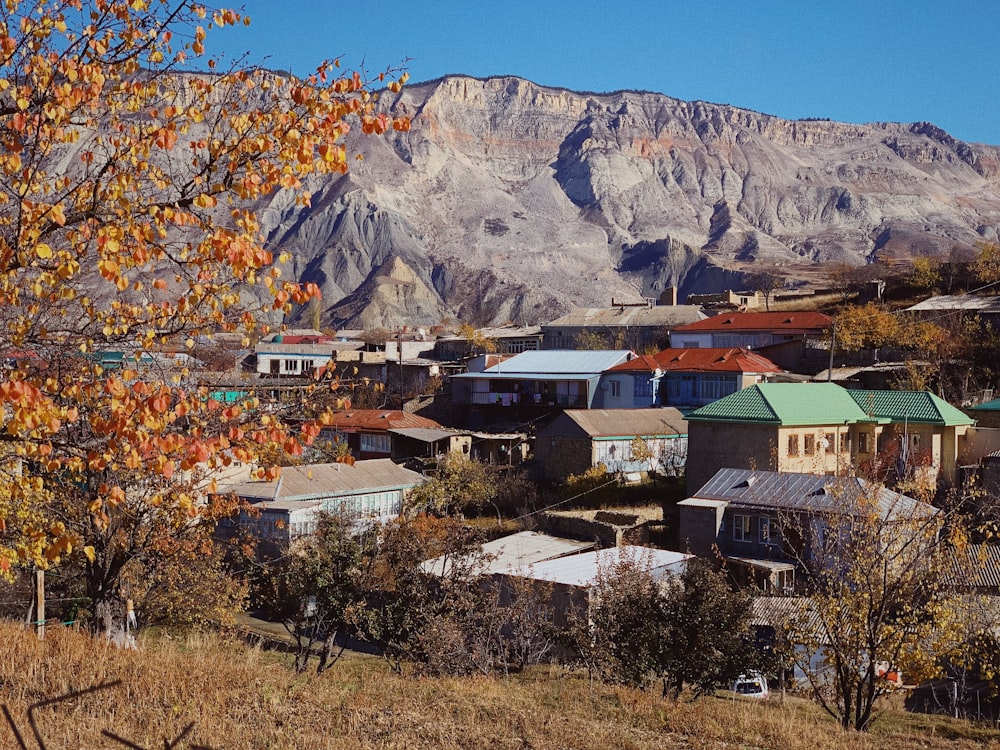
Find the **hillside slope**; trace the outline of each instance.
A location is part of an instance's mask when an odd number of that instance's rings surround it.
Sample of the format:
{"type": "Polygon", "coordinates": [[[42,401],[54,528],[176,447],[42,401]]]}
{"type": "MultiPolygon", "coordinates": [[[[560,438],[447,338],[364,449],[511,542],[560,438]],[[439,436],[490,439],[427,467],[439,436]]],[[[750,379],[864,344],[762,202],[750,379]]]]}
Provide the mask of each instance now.
{"type": "MultiPolygon", "coordinates": [[[[15,623],[0,622],[4,656],[0,661],[0,705],[6,705],[29,746],[34,747],[25,713],[29,704],[118,679],[122,684],[39,710],[36,717],[48,750],[76,747],[120,747],[101,733],[107,731],[139,747],[158,747],[176,739],[191,722],[194,726],[177,747],[316,749],[323,748],[583,748],[782,748],[786,750],[824,750],[836,748],[998,748],[1000,734],[954,720],[887,714],[872,736],[844,732],[810,705],[798,700],[764,705],[711,698],[673,704],[662,700],[656,690],[644,692],[589,683],[584,675],[545,670],[510,678],[421,679],[396,675],[377,657],[356,657],[343,660],[322,676],[293,674],[277,656],[209,636],[144,641],[139,652],[121,651],[77,632],[50,627],[44,644],[15,623]]],[[[0,721],[0,747],[18,747],[9,725],[0,721]]]]}
{"type": "Polygon", "coordinates": [[[682,101],[652,92],[591,94],[548,88],[517,78],[476,79],[454,76],[408,87],[381,102],[385,109],[412,117],[412,130],[377,139],[351,135],[350,146],[363,155],[346,177],[311,185],[312,208],[298,209],[282,194],[262,206],[265,229],[274,248],[292,252],[291,274],[322,285],[325,303],[324,320],[335,325],[355,325],[372,318],[427,325],[449,315],[476,323],[545,320],[569,308],[658,295],[666,286],[679,285],[682,294],[739,285],[738,271],[761,262],[781,264],[792,278],[826,262],[864,263],[876,259],[947,253],[954,246],[971,247],[979,240],[995,240],[1000,226],[1000,148],[960,142],[929,123],[852,125],[826,121],[791,121],[725,105],[682,101]],[[344,302],[394,256],[437,297],[432,302],[421,295],[391,311],[365,290],[344,302]]]}

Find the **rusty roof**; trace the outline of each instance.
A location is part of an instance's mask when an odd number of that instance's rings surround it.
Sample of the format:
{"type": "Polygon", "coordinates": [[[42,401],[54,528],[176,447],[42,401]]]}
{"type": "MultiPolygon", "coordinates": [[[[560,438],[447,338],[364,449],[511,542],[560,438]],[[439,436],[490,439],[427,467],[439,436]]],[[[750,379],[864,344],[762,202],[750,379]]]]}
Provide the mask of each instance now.
{"type": "Polygon", "coordinates": [[[400,410],[354,409],[333,413],[332,420],[326,423],[325,427],[334,429],[342,432],[361,431],[370,431],[379,432],[403,428],[441,428],[442,426],[436,421],[400,410]]]}
{"type": "Polygon", "coordinates": [[[832,318],[820,312],[804,311],[806,312],[762,312],[726,313],[677,327],[673,330],[678,332],[719,331],[765,331],[810,332],[826,330],[832,327],[832,318]]]}
{"type": "Polygon", "coordinates": [[[671,348],[660,352],[653,356],[660,368],[668,372],[734,372],[757,373],[775,373],[782,372],[782,368],[760,354],[741,348],[671,348]]]}
{"type": "Polygon", "coordinates": [[[663,368],[653,356],[647,355],[638,355],[632,359],[610,368],[607,372],[634,372],[653,373],[663,368]]]}

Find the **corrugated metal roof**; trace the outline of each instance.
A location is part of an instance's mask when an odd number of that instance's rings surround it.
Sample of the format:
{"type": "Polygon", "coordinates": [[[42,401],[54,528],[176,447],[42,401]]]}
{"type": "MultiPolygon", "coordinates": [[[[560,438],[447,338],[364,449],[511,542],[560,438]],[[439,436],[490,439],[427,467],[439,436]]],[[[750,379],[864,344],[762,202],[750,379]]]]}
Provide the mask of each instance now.
{"type": "Polygon", "coordinates": [[[634,372],[653,373],[660,370],[661,366],[655,358],[649,355],[638,355],[632,359],[610,368],[609,372],[634,372]]]}
{"type": "Polygon", "coordinates": [[[684,348],[680,349],[666,349],[654,355],[654,359],[665,372],[732,372],[755,373],[774,373],[783,372],[781,368],[770,360],[754,352],[738,348],[684,348]]]}
{"type": "Polygon", "coordinates": [[[866,414],[841,386],[833,383],[769,383],[755,385],[736,392],[687,414],[689,421],[722,421],[764,423],[792,426],[805,425],[826,425],[850,423],[866,419],[866,414]]]}
{"type": "Polygon", "coordinates": [[[641,565],[646,566],[656,578],[665,578],[669,575],[681,573],[687,560],[691,559],[693,555],[664,550],[626,545],[611,549],[585,552],[512,570],[509,574],[531,579],[578,587],[588,587],[594,583],[598,576],[599,571],[609,569],[621,560],[634,561],[641,565]]]}
{"type": "MultiPolygon", "coordinates": [[[[490,558],[481,571],[482,574],[508,573],[513,570],[535,565],[542,562],[593,549],[595,543],[565,539],[534,531],[524,531],[482,544],[482,552],[490,558]]],[[[443,575],[448,557],[439,557],[422,563],[423,571],[437,575],[443,575]]]]}
{"type": "Polygon", "coordinates": [[[790,628],[816,633],[822,632],[822,624],[810,597],[787,597],[760,596],[752,598],[750,623],[755,626],[766,625],[771,626],[780,632],[790,628]]]}
{"type": "MultiPolygon", "coordinates": [[[[476,330],[476,334],[487,339],[496,339],[541,336],[541,326],[519,326],[509,325],[505,326],[487,327],[476,330]]],[[[439,337],[437,341],[444,342],[469,341],[469,338],[456,333],[445,336],[439,337]]]]}
{"type": "Polygon", "coordinates": [[[986,297],[970,295],[942,295],[929,298],[908,308],[907,311],[959,311],[1000,313],[1000,297],[986,297]]]}
{"type": "Polygon", "coordinates": [[[816,332],[831,328],[833,319],[822,313],[807,311],[809,312],[761,312],[725,313],[676,328],[676,332],[770,331],[795,332],[816,332]]]}
{"type": "Polygon", "coordinates": [[[853,502],[866,493],[877,490],[880,510],[886,518],[903,517],[924,517],[939,512],[933,506],[885,488],[873,486],[858,477],[834,477],[823,475],[724,468],[719,471],[693,495],[693,499],[726,500],[730,507],[818,512],[843,512],[851,507],[853,502]]]}
{"type": "Polygon", "coordinates": [[[455,436],[468,435],[472,433],[442,428],[396,428],[388,431],[392,434],[414,439],[425,442],[435,442],[439,440],[455,436]]]}
{"type": "Polygon", "coordinates": [[[440,424],[433,420],[414,414],[399,410],[355,409],[332,413],[331,421],[326,423],[324,427],[343,431],[348,430],[360,430],[383,431],[402,428],[442,428],[440,424]]]}
{"type": "Polygon", "coordinates": [[[593,327],[604,326],[608,327],[639,326],[676,326],[686,324],[702,319],[706,316],[698,305],[656,305],[649,307],[643,306],[599,308],[576,308],[565,315],[542,326],[543,330],[551,328],[566,327],[593,327]]]}
{"type": "Polygon", "coordinates": [[[527,376],[537,379],[541,376],[566,375],[583,376],[601,373],[636,356],[631,350],[542,350],[523,352],[488,368],[479,373],[469,373],[453,377],[489,377],[493,378],[527,376]]]}
{"type": "Polygon", "coordinates": [[[302,501],[368,491],[395,489],[415,486],[426,480],[423,476],[394,463],[389,459],[358,460],[354,465],[333,463],[283,467],[279,479],[270,481],[256,481],[242,482],[220,488],[220,494],[233,494],[252,501],[268,501],[267,508],[285,507],[281,503],[288,503],[287,507],[300,507],[302,501]]]}
{"type": "MultiPolygon", "coordinates": [[[[592,437],[670,436],[688,434],[687,422],[680,411],[672,407],[658,407],[637,409],[595,409],[589,410],[577,409],[563,411],[565,416],[573,421],[588,435],[592,437]]],[[[542,435],[547,434],[543,429],[538,433],[542,435]]]]}
{"type": "Polygon", "coordinates": [[[1000,411],[1000,399],[995,399],[969,408],[974,411],[980,410],[983,411],[1000,411]]]}
{"type": "Polygon", "coordinates": [[[952,550],[952,559],[954,583],[958,586],[967,586],[972,588],[1000,590],[1000,545],[992,544],[970,545],[961,552],[952,550]]]}
{"type": "Polygon", "coordinates": [[[927,391],[855,390],[846,391],[865,413],[879,419],[887,419],[899,423],[906,421],[913,423],[931,424],[944,426],[967,425],[974,424],[975,420],[932,393],[927,391]]]}

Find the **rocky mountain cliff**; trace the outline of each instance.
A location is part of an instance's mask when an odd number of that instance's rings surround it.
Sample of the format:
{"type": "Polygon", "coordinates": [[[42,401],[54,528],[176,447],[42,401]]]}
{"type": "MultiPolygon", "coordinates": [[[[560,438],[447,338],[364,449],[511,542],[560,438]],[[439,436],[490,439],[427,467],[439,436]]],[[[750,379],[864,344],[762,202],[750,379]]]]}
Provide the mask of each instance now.
{"type": "Polygon", "coordinates": [[[951,248],[996,239],[1000,226],[1000,147],[962,143],[929,123],[852,125],[826,121],[791,121],[725,105],[686,102],[649,92],[581,93],[543,87],[518,78],[477,79],[455,76],[407,87],[381,101],[385,110],[411,117],[412,130],[380,138],[351,137],[350,147],[364,156],[344,178],[312,185],[312,207],[301,210],[282,194],[260,209],[273,247],[292,253],[291,275],[320,284],[324,294],[323,323],[339,327],[405,324],[432,325],[446,319],[477,323],[545,321],[574,306],[607,306],[611,300],[635,300],[676,284],[683,295],[740,285],[740,272],[761,263],[781,265],[790,278],[807,277],[822,262],[861,264],[878,259],[949,253],[951,248]]]}

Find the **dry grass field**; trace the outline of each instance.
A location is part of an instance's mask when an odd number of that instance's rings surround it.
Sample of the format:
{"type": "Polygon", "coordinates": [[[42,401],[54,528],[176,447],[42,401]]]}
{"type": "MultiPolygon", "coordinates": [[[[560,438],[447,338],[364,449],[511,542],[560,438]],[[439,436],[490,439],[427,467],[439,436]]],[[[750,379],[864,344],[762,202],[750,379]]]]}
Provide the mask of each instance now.
{"type": "MultiPolygon", "coordinates": [[[[793,750],[821,750],[839,748],[1000,748],[1000,733],[951,720],[886,712],[871,735],[843,732],[809,702],[799,699],[758,704],[717,697],[670,704],[656,694],[590,683],[584,675],[544,669],[507,679],[436,679],[398,676],[378,657],[346,658],[322,676],[293,674],[283,657],[212,636],[146,638],[138,651],[121,651],[76,632],[50,629],[43,644],[15,624],[0,624],[0,703],[6,706],[29,748],[37,748],[27,720],[28,705],[76,690],[120,679],[119,685],[38,709],[35,714],[46,750],[87,748],[164,747],[193,723],[193,729],[172,747],[251,748],[577,748],[597,750],[655,748],[771,748],[793,750]]],[[[6,722],[0,719],[0,748],[18,748],[18,740],[6,722]]]]}

